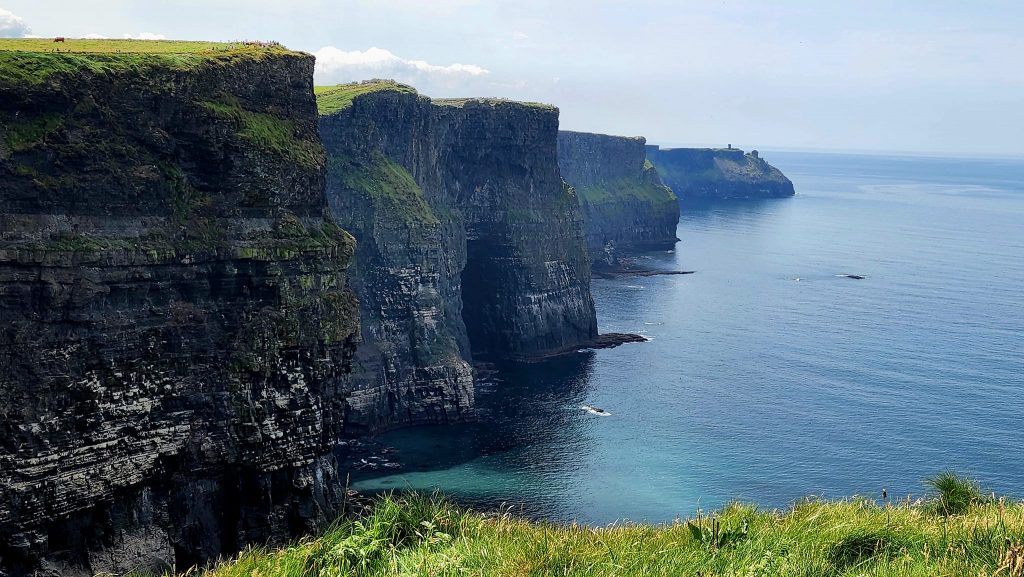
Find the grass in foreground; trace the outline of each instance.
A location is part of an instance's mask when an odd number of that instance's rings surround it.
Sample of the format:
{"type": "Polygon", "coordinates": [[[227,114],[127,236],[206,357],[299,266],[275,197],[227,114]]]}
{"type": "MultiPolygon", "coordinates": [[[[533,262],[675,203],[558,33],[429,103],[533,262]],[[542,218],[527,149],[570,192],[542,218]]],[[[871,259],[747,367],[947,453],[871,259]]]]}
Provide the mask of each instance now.
{"type": "Polygon", "coordinates": [[[661,526],[624,524],[601,528],[528,522],[506,514],[482,514],[464,510],[437,496],[391,495],[380,498],[370,513],[359,519],[344,521],[317,539],[306,539],[280,551],[248,550],[232,561],[205,571],[190,571],[188,575],[210,577],[321,577],[343,575],[516,576],[539,575],[606,576],[660,575],[725,576],[791,575],[796,576],[949,576],[1024,577],[1024,503],[984,497],[975,483],[947,474],[932,481],[939,492],[929,499],[881,505],[870,499],[858,498],[836,501],[804,501],[785,511],[762,511],[751,505],[733,504],[718,512],[661,526]],[[947,505],[954,501],[967,504],[955,512],[947,505]]]}

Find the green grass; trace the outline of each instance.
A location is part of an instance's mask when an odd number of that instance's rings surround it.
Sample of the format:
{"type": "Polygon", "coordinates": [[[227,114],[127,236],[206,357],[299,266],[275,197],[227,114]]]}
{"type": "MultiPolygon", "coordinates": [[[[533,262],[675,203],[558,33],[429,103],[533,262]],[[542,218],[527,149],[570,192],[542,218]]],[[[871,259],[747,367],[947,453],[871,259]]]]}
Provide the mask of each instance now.
{"type": "Polygon", "coordinates": [[[88,71],[97,75],[122,71],[142,71],[158,68],[186,70],[207,64],[229,63],[241,59],[261,59],[272,55],[295,54],[279,45],[254,45],[242,43],[227,43],[180,41],[100,40],[70,39],[62,43],[55,43],[50,39],[0,39],[0,86],[39,85],[54,77],[88,71]]]}
{"type": "Polygon", "coordinates": [[[373,80],[357,83],[342,84],[334,86],[320,86],[314,88],[319,114],[323,116],[333,114],[351,107],[355,98],[367,94],[384,91],[389,91],[406,94],[417,94],[416,90],[409,86],[389,80],[373,80]]]}
{"type": "Polygon", "coordinates": [[[592,205],[611,204],[627,201],[637,201],[653,205],[668,203],[677,203],[677,197],[670,188],[660,183],[655,167],[650,161],[645,159],[640,178],[633,178],[627,177],[617,180],[582,186],[574,187],[583,203],[592,205]]]}
{"type": "Polygon", "coordinates": [[[529,101],[519,101],[510,99],[495,97],[490,98],[458,98],[432,99],[433,103],[440,106],[448,106],[460,108],[468,104],[475,104],[488,105],[494,107],[498,106],[511,105],[550,111],[556,111],[557,107],[553,105],[545,103],[529,101]]]}
{"type": "Polygon", "coordinates": [[[939,513],[949,516],[962,514],[969,510],[973,505],[984,504],[990,502],[990,497],[984,494],[980,486],[976,481],[961,477],[952,472],[947,471],[926,480],[926,484],[933,489],[937,496],[934,506],[939,513]]]}
{"type": "Polygon", "coordinates": [[[55,43],[52,38],[41,38],[37,39],[0,39],[0,51],[47,52],[58,50],[62,52],[99,54],[124,53],[155,54],[211,54],[233,50],[255,48],[241,43],[230,43],[195,41],[108,39],[68,39],[64,42],[55,43]]]}
{"type": "Polygon", "coordinates": [[[328,158],[329,172],[339,178],[344,187],[366,194],[370,197],[377,212],[375,219],[381,221],[392,219],[409,224],[437,225],[439,221],[426,200],[422,190],[407,170],[378,152],[373,152],[367,160],[355,160],[335,155],[328,158]]]}
{"type": "Polygon", "coordinates": [[[357,519],[341,521],[318,538],[308,538],[280,550],[252,549],[212,569],[189,573],[207,577],[415,576],[577,576],[584,577],[653,575],[726,576],[951,576],[1024,577],[1024,503],[995,500],[973,503],[956,516],[939,515],[933,506],[937,496],[922,500],[880,504],[862,497],[836,501],[806,500],[786,510],[761,510],[752,505],[734,504],[717,511],[663,525],[617,524],[599,528],[531,522],[506,513],[487,514],[464,510],[437,496],[389,495],[380,498],[370,512],[357,519]]]}
{"type": "Polygon", "coordinates": [[[235,121],[238,127],[238,135],[263,149],[271,151],[299,165],[315,168],[323,162],[325,153],[317,140],[297,137],[297,129],[292,121],[275,115],[246,110],[236,98],[226,97],[220,101],[209,101],[201,103],[203,107],[217,115],[235,121]]]}

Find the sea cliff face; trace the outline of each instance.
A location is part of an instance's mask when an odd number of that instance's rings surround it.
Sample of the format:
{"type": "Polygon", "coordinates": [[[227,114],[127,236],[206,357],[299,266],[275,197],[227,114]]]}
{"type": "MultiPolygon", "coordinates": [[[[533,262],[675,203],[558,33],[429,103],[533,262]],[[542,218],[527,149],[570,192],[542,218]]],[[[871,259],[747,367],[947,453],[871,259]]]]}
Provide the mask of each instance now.
{"type": "Polygon", "coordinates": [[[525,356],[574,345],[596,337],[596,318],[589,290],[589,269],[578,206],[571,190],[562,184],[556,161],[557,110],[549,107],[490,100],[433,101],[404,86],[384,81],[318,89],[322,137],[328,152],[328,197],[337,222],[358,238],[354,286],[361,297],[363,336],[356,357],[349,423],[353,432],[417,423],[471,419],[472,380],[468,362],[475,356],[525,356]]]}
{"type": "Polygon", "coordinates": [[[343,495],[332,450],[344,419],[344,384],[358,331],[357,302],[345,279],[354,246],[351,237],[325,216],[324,161],[312,91],[313,58],[274,47],[217,48],[185,55],[0,52],[0,231],[0,570],[0,574],[74,575],[189,566],[253,543],[273,541],[314,529],[337,514],[343,495]]]}
{"type": "Polygon", "coordinates": [[[671,248],[676,242],[676,229],[679,219],[679,204],[671,189],[662,183],[657,171],[645,157],[645,139],[565,131],[560,131],[558,139],[558,157],[562,177],[574,187],[579,197],[584,219],[588,248],[596,266],[615,264],[617,255],[640,250],[671,248]]]}
{"type": "Polygon", "coordinates": [[[350,102],[342,111],[331,106],[340,97],[350,97],[351,87],[317,90],[321,111],[320,130],[328,152],[327,196],[335,220],[358,239],[351,284],[360,297],[361,335],[350,380],[351,387],[345,432],[352,435],[406,425],[455,422],[473,418],[473,381],[468,338],[462,316],[461,275],[466,262],[465,233],[460,216],[449,208],[452,201],[435,195],[429,198],[407,169],[384,153],[385,149],[413,166],[412,155],[429,150],[430,101],[396,84],[366,85],[373,93],[350,102]]]}
{"type": "Polygon", "coordinates": [[[666,185],[672,188],[681,201],[753,198],[779,198],[795,195],[793,183],[780,171],[761,158],[756,150],[746,154],[742,150],[733,148],[719,149],[692,149],[688,148],[666,149],[653,145],[647,147],[647,158],[654,164],[666,185]]]}

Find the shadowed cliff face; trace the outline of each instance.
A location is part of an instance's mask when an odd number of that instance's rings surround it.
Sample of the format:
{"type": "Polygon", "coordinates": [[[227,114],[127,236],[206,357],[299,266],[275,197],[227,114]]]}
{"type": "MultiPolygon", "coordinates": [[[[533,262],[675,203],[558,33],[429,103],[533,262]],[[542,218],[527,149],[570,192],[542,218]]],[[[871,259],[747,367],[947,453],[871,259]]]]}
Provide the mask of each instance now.
{"type": "MultiPolygon", "coordinates": [[[[96,57],[96,70],[70,68],[41,83],[0,80],[0,449],[0,574],[72,575],[189,565],[234,551],[248,543],[278,540],[315,528],[336,515],[343,497],[332,449],[345,413],[343,381],[356,343],[358,302],[344,280],[353,249],[351,237],[324,215],[324,152],[317,138],[311,57],[274,49],[179,68],[143,58],[144,65],[119,68],[108,63],[117,56],[96,57]]],[[[0,53],[0,59],[62,58],[0,53]]]]}
{"type": "Polygon", "coordinates": [[[662,149],[653,145],[647,147],[647,158],[654,164],[666,185],[670,186],[681,201],[747,198],[780,198],[794,195],[793,183],[777,169],[759,157],[757,151],[746,154],[741,149],[662,149]]]}
{"type": "Polygon", "coordinates": [[[470,355],[526,355],[582,342],[596,336],[596,320],[589,288],[589,272],[576,200],[560,179],[555,157],[557,109],[515,103],[477,100],[434,102],[405,87],[388,84],[328,88],[320,92],[321,132],[329,156],[328,197],[337,222],[358,237],[356,287],[362,302],[363,341],[357,352],[349,424],[351,432],[422,422],[446,422],[468,418],[473,404],[470,355]]]}
{"type": "Polygon", "coordinates": [[[563,178],[576,189],[583,213],[588,247],[592,258],[598,264],[614,264],[616,255],[625,252],[648,249],[671,248],[675,245],[679,213],[678,201],[672,191],[662,183],[657,171],[645,158],[645,139],[563,131],[558,135],[558,161],[563,178]]]}
{"type": "Polygon", "coordinates": [[[456,208],[462,212],[467,226],[467,266],[463,272],[464,314],[474,354],[505,355],[530,355],[581,343],[597,336],[596,319],[589,283],[590,270],[582,228],[582,219],[574,192],[561,179],[557,164],[557,109],[499,101],[470,101],[463,103],[446,103],[437,109],[446,134],[447,165],[451,175],[450,188],[458,191],[456,208]]]}
{"type": "MultiPolygon", "coordinates": [[[[439,191],[440,167],[428,127],[431,108],[429,100],[395,89],[360,98],[350,107],[321,117],[320,130],[328,152],[327,197],[336,221],[357,237],[356,265],[352,272],[352,285],[360,297],[361,336],[351,377],[345,432],[351,435],[406,425],[455,422],[472,418],[473,384],[467,333],[462,318],[461,274],[466,262],[464,227],[460,215],[450,207],[454,204],[439,191]],[[417,181],[405,166],[419,171],[417,181]]],[[[331,94],[320,94],[320,102],[330,101],[331,94]]]]}

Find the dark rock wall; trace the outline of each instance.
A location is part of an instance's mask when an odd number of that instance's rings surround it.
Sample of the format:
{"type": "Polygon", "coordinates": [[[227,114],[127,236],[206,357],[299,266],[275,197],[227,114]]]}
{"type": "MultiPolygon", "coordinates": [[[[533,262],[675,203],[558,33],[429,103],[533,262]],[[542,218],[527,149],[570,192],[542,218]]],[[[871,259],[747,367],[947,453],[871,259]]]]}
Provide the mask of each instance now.
{"type": "Polygon", "coordinates": [[[721,149],[662,149],[657,146],[647,146],[647,157],[657,168],[664,182],[674,191],[681,201],[747,198],[779,198],[795,195],[793,183],[776,168],[770,165],[754,151],[746,155],[743,150],[733,148],[721,149]]]}
{"type": "Polygon", "coordinates": [[[338,222],[358,238],[356,288],[362,299],[363,341],[358,350],[350,417],[353,431],[423,422],[444,422],[471,417],[472,381],[467,362],[475,355],[529,355],[586,341],[596,335],[596,318],[589,290],[589,271],[576,199],[560,178],[556,161],[557,109],[501,101],[432,101],[407,89],[383,89],[356,97],[350,106],[321,118],[321,133],[329,154],[328,196],[338,222]]]}
{"type": "Polygon", "coordinates": [[[474,100],[463,102],[447,102],[436,109],[442,126],[442,150],[447,151],[448,188],[456,192],[457,208],[465,218],[467,237],[467,265],[463,273],[464,315],[474,354],[531,355],[588,341],[597,335],[596,316],[590,289],[590,269],[578,201],[573,191],[561,179],[557,163],[558,110],[554,108],[501,101],[474,100]]]}
{"type": "Polygon", "coordinates": [[[341,430],[345,407],[343,381],[355,347],[358,303],[344,280],[353,249],[352,238],[324,215],[324,153],[317,137],[311,56],[271,51],[261,58],[233,58],[189,69],[156,67],[61,74],[42,84],[0,84],[0,404],[0,573],[55,575],[91,574],[203,562],[251,543],[272,541],[311,530],[336,515],[343,496],[332,449],[341,430]]]}
{"type": "Polygon", "coordinates": [[[676,229],[679,219],[679,204],[673,192],[662,183],[657,171],[645,158],[645,139],[565,131],[560,131],[558,138],[558,160],[562,177],[575,188],[579,197],[584,219],[588,248],[596,264],[614,264],[616,255],[626,252],[649,249],[671,248],[676,242],[676,229]]]}
{"type": "MultiPolygon", "coordinates": [[[[461,275],[466,261],[464,228],[458,213],[450,209],[451,201],[437,194],[428,196],[405,167],[438,169],[436,157],[417,161],[417,155],[430,153],[428,123],[431,104],[414,94],[385,91],[359,100],[353,108],[321,118],[321,132],[329,155],[327,185],[329,203],[337,222],[357,238],[356,262],[350,282],[360,297],[362,337],[355,356],[345,431],[351,435],[406,425],[463,421],[473,417],[473,383],[468,340],[462,317],[461,275]]],[[[420,172],[419,178],[436,183],[441,175],[420,172]]]]}

